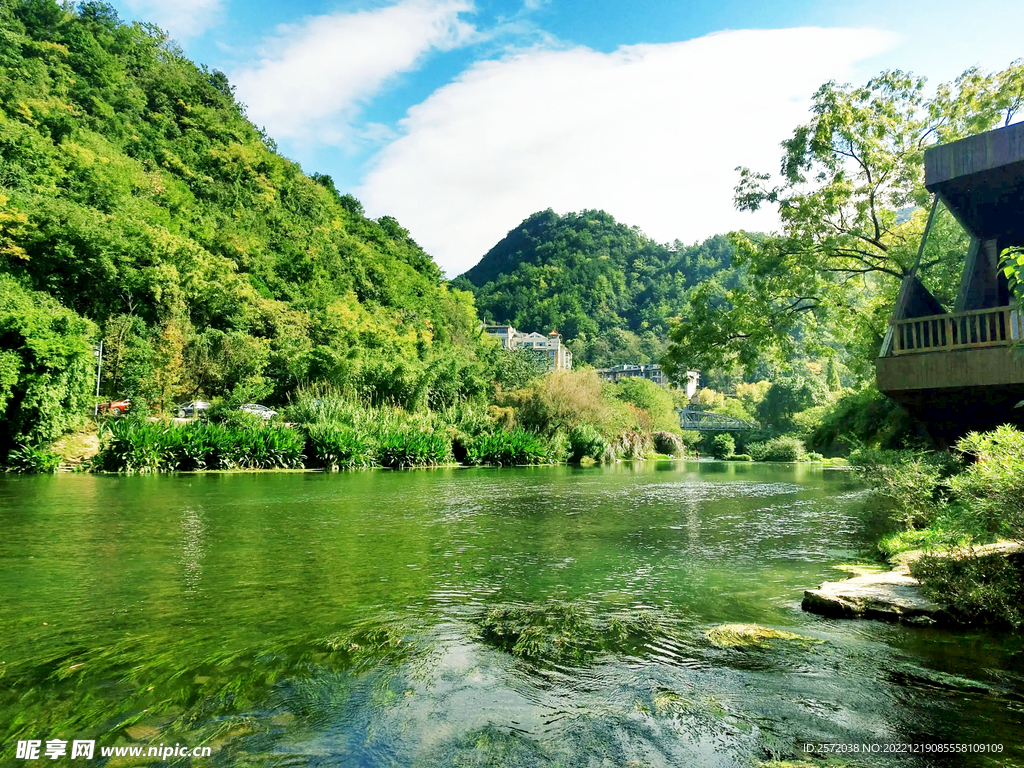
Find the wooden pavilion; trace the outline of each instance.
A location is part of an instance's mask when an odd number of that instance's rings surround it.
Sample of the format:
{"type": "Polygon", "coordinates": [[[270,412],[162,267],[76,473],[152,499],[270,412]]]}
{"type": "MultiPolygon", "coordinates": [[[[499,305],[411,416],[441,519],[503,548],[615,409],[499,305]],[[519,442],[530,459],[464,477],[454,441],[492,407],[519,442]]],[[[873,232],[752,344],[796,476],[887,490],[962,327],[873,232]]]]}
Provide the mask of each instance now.
{"type": "Polygon", "coordinates": [[[935,200],[918,254],[922,255],[938,202],[942,201],[971,237],[954,311],[948,313],[917,278],[917,265],[903,282],[891,324],[876,363],[877,387],[917,417],[939,442],[950,441],[971,430],[989,429],[1004,423],[1024,424],[1024,387],[1024,344],[1024,318],[1014,302],[999,259],[1006,248],[1024,247],[1024,122],[928,149],[925,153],[925,183],[935,200]]]}

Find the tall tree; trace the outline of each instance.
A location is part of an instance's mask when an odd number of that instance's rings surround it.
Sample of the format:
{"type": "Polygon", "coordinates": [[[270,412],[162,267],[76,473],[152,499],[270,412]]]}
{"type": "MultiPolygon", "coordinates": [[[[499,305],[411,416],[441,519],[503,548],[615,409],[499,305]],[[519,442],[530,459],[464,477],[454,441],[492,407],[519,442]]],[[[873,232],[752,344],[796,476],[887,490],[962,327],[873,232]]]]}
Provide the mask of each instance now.
{"type": "MultiPolygon", "coordinates": [[[[769,238],[735,237],[734,269],[742,276],[730,289],[723,275],[691,292],[689,317],[674,326],[666,365],[677,372],[693,366],[752,365],[764,355],[782,357],[804,342],[821,346],[858,345],[865,360],[885,329],[888,313],[901,280],[911,271],[927,216],[928,194],[924,188],[923,157],[926,147],[1014,122],[1024,109],[1024,65],[1020,60],[1001,72],[990,74],[974,68],[927,96],[925,78],[898,71],[885,71],[860,88],[828,82],[814,94],[811,119],[784,142],[779,176],[742,168],[734,196],[737,209],[754,211],[768,204],[777,207],[782,229],[769,238]]],[[[940,300],[951,295],[967,245],[966,237],[948,213],[940,213],[921,266],[922,274],[931,276],[929,286],[940,300]]]]}

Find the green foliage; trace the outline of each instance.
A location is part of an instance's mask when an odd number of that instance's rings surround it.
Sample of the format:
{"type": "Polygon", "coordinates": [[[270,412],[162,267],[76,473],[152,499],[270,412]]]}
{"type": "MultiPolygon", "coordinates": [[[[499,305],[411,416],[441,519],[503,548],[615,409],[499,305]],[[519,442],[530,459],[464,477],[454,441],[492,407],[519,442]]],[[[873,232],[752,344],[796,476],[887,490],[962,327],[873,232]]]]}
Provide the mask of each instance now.
{"type": "Polygon", "coordinates": [[[734,438],[731,434],[723,433],[714,434],[710,441],[711,445],[711,453],[714,458],[722,460],[728,459],[734,455],[736,448],[736,443],[734,438]]]}
{"type": "Polygon", "coordinates": [[[841,454],[857,446],[880,449],[910,449],[923,447],[922,433],[919,426],[908,413],[879,391],[872,383],[862,389],[846,393],[822,413],[818,424],[811,430],[807,440],[808,446],[827,455],[841,454]]]}
{"type": "Polygon", "coordinates": [[[807,456],[803,443],[799,439],[789,436],[782,436],[763,442],[750,443],[745,448],[754,461],[777,462],[793,462],[805,460],[807,456]]]}
{"type": "Polygon", "coordinates": [[[362,468],[373,466],[377,463],[376,456],[376,445],[372,435],[363,430],[353,427],[340,426],[330,423],[322,423],[309,426],[305,451],[308,466],[333,471],[341,469],[362,468]]]}
{"type": "Polygon", "coordinates": [[[549,331],[555,327],[568,338],[577,360],[600,366],[655,361],[662,355],[669,319],[683,311],[687,289],[729,264],[732,250],[727,237],[715,237],[695,246],[659,244],[602,211],[589,210],[560,216],[549,210],[533,214],[514,229],[459,280],[474,290],[481,313],[489,320],[507,322],[523,330],[549,331]]]}
{"type": "Polygon", "coordinates": [[[828,398],[828,391],[823,380],[818,377],[805,377],[798,374],[777,380],[770,385],[758,407],[757,418],[763,424],[781,432],[787,432],[796,428],[796,422],[793,417],[798,413],[821,403],[828,398]]]}
{"type": "Polygon", "coordinates": [[[525,388],[545,371],[538,357],[520,348],[510,350],[503,347],[499,347],[495,350],[493,367],[494,375],[494,383],[506,390],[512,390],[525,388]]]}
{"type": "Polygon", "coordinates": [[[946,506],[948,499],[947,479],[958,469],[955,460],[948,454],[902,451],[862,449],[850,455],[850,460],[872,488],[877,507],[905,529],[919,528],[930,524],[946,506]]]}
{"type": "Polygon", "coordinates": [[[544,463],[547,459],[547,447],[545,441],[537,435],[520,429],[510,431],[500,430],[490,434],[482,434],[471,441],[467,447],[467,454],[464,462],[471,465],[488,464],[503,466],[517,466],[544,463]]]}
{"type": "Polygon", "coordinates": [[[51,474],[57,472],[61,461],[60,455],[45,448],[37,445],[24,444],[16,447],[8,453],[6,463],[8,472],[28,474],[51,474]]]}
{"type": "MultiPolygon", "coordinates": [[[[784,144],[780,178],[742,168],[734,200],[738,209],[754,211],[765,205],[777,207],[782,231],[773,237],[734,236],[735,251],[730,268],[695,288],[689,296],[689,310],[671,331],[666,363],[670,369],[696,367],[704,370],[739,365],[750,371],[763,358],[785,361],[797,352],[811,353],[845,346],[851,353],[848,363],[863,375],[878,348],[900,284],[913,265],[927,216],[928,192],[924,189],[923,152],[933,142],[946,142],[1006,123],[1018,108],[1024,82],[1024,68],[1019,61],[1002,72],[991,75],[972,68],[953,83],[940,85],[929,98],[924,79],[899,71],[885,71],[860,88],[828,82],[815,94],[808,123],[798,126],[784,144]]],[[[920,273],[939,302],[955,297],[968,238],[947,210],[941,211],[930,235],[920,273]]]]}
{"type": "Polygon", "coordinates": [[[663,387],[649,380],[636,377],[622,379],[615,384],[615,396],[622,401],[627,402],[646,412],[646,419],[645,429],[674,432],[679,431],[679,423],[671,393],[663,387]]]}
{"type": "Polygon", "coordinates": [[[673,456],[683,456],[685,449],[684,444],[678,435],[671,432],[663,431],[659,431],[652,434],[654,449],[657,453],[673,456]]]}
{"type": "Polygon", "coordinates": [[[569,445],[568,460],[577,464],[585,458],[589,458],[595,461],[603,461],[609,450],[609,444],[597,429],[588,424],[581,424],[571,428],[568,433],[568,441],[569,445]]]}
{"type": "Polygon", "coordinates": [[[980,556],[969,554],[950,556],[926,554],[910,564],[911,574],[920,580],[926,595],[951,607],[960,618],[970,622],[1007,625],[1018,631],[1024,628],[1024,559],[1018,555],[1007,557],[998,555],[980,556]]]}
{"type": "Polygon", "coordinates": [[[101,471],[136,473],[222,469],[247,469],[302,468],[305,438],[295,429],[278,425],[261,424],[247,428],[234,428],[221,424],[197,421],[184,425],[172,425],[159,422],[139,421],[129,417],[108,422],[100,451],[94,461],[95,468],[101,471]]]}
{"type": "Polygon", "coordinates": [[[1024,624],[1024,557],[1018,554],[978,553],[972,546],[1001,537],[1024,540],[1024,434],[1010,426],[1003,426],[989,433],[971,433],[956,444],[958,453],[968,458],[966,464],[945,453],[928,454],[905,452],[860,451],[852,456],[872,485],[876,504],[903,528],[882,539],[878,547],[889,556],[912,549],[926,549],[925,554],[911,564],[911,574],[921,580],[925,593],[940,603],[949,604],[964,621],[1007,624],[1019,630],[1024,624]]]}
{"type": "Polygon", "coordinates": [[[161,410],[181,399],[222,397],[237,402],[282,402],[299,383],[321,382],[369,403],[438,408],[482,398],[492,380],[480,347],[473,296],[443,283],[439,268],[392,217],[369,220],[354,197],[339,194],[329,176],[304,176],[299,166],[277,154],[271,141],[247,120],[224,75],[193,65],[162,31],[148,24],[121,24],[112,8],[95,3],[63,7],[50,0],[4,4],[0,56],[0,301],[2,317],[0,365],[1,451],[6,452],[19,435],[51,439],[74,424],[88,390],[93,321],[104,339],[103,394],[152,400],[161,410]]]}
{"type": "Polygon", "coordinates": [[[955,498],[975,516],[983,527],[995,535],[1024,541],[1024,433],[1007,424],[987,433],[971,433],[958,442],[956,449],[974,459],[964,471],[951,478],[950,486],[955,498]]]}
{"type": "Polygon", "coordinates": [[[91,338],[96,330],[93,324],[64,307],[46,293],[27,290],[8,275],[0,274],[0,461],[17,444],[51,442],[80,423],[94,382],[91,338]]]}
{"type": "Polygon", "coordinates": [[[443,432],[413,428],[402,428],[393,431],[385,429],[379,434],[377,452],[379,464],[384,467],[397,468],[406,468],[438,465],[450,462],[452,458],[452,446],[450,437],[443,432]]]}

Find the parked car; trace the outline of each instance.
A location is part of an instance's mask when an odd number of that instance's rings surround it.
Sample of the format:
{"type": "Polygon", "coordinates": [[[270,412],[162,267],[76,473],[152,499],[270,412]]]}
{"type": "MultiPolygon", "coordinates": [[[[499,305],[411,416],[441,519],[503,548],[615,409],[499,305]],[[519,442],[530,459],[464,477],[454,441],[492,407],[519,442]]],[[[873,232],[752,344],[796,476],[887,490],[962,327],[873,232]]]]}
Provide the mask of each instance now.
{"type": "Polygon", "coordinates": [[[122,399],[98,404],[97,409],[98,412],[109,412],[111,415],[118,416],[122,415],[128,411],[131,405],[130,399],[122,399]]]}
{"type": "Polygon", "coordinates": [[[208,402],[202,401],[193,401],[188,403],[177,406],[173,409],[174,415],[181,418],[194,418],[199,416],[209,409],[212,405],[208,402]]]}
{"type": "Polygon", "coordinates": [[[239,407],[239,411],[241,411],[259,416],[266,420],[272,419],[277,413],[276,411],[266,406],[259,404],[244,404],[239,407]]]}

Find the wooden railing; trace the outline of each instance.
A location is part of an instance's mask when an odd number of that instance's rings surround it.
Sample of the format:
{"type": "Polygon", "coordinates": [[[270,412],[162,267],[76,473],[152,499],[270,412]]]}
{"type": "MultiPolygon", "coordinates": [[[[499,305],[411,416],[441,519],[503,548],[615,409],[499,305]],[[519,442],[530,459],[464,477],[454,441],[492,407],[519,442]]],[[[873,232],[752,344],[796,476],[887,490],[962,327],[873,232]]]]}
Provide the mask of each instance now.
{"type": "Polygon", "coordinates": [[[896,355],[961,349],[1006,346],[1017,342],[1024,338],[1024,318],[1018,306],[1005,306],[950,314],[911,318],[894,321],[892,354],[896,355]]]}

